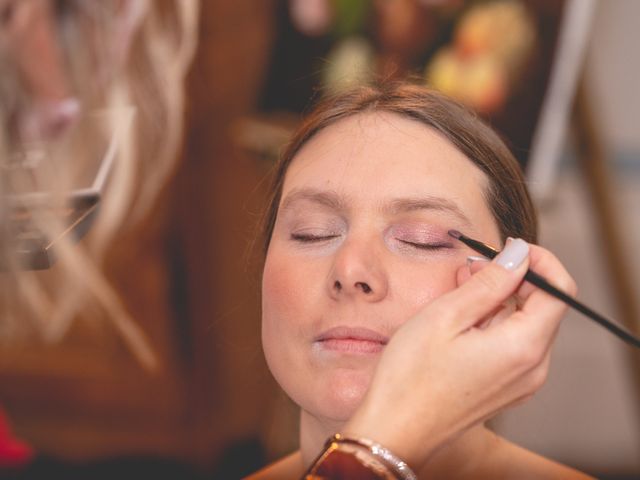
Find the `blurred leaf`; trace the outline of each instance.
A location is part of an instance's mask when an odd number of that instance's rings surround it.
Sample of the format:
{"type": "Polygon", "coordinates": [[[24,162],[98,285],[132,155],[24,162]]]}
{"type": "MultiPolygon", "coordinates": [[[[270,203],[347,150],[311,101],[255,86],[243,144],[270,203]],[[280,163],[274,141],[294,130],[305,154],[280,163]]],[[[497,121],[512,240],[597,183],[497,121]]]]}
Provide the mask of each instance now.
{"type": "Polygon", "coordinates": [[[371,7],[371,1],[367,0],[332,0],[335,13],[335,18],[334,33],[336,37],[340,38],[351,35],[364,33],[366,23],[371,7]]]}

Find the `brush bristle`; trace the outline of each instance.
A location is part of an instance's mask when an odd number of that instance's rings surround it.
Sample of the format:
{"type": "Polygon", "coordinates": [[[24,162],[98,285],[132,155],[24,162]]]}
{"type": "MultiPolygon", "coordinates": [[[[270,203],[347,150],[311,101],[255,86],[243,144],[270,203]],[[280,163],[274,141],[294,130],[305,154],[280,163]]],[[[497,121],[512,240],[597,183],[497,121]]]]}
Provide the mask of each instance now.
{"type": "Polygon", "coordinates": [[[459,239],[463,235],[458,231],[453,229],[448,231],[448,235],[454,238],[459,239]]]}

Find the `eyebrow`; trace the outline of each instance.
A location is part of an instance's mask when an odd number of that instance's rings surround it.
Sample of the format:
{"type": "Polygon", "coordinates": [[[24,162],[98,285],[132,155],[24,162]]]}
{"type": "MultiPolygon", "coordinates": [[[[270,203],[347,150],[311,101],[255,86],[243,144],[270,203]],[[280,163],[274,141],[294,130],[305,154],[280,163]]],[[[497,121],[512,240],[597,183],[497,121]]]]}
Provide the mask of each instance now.
{"type": "Polygon", "coordinates": [[[303,200],[313,202],[329,208],[333,210],[342,211],[346,210],[346,203],[344,197],[333,191],[323,191],[310,188],[305,188],[303,189],[293,189],[285,198],[280,206],[280,210],[286,210],[291,208],[293,204],[303,200]]]}
{"type": "Polygon", "coordinates": [[[458,205],[458,204],[449,199],[441,197],[426,195],[427,196],[394,199],[382,209],[392,214],[404,213],[422,210],[433,210],[451,214],[467,225],[471,225],[471,221],[458,205]]]}
{"type": "MultiPolygon", "coordinates": [[[[458,205],[458,204],[449,199],[441,197],[429,195],[417,197],[397,198],[385,203],[381,209],[384,213],[394,215],[423,210],[439,211],[453,215],[466,225],[471,225],[471,221],[458,205]]],[[[336,211],[345,211],[347,208],[346,198],[333,191],[324,191],[311,188],[305,188],[301,189],[294,189],[283,199],[280,210],[288,210],[296,203],[300,201],[309,201],[323,206],[336,211]]]]}

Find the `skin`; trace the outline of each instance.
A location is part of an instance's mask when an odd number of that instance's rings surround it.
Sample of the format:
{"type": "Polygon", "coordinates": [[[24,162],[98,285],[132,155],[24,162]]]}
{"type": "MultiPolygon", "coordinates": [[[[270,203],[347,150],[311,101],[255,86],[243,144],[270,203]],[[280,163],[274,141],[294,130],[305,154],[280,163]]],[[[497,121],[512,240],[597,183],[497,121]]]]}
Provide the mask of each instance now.
{"type": "MultiPolygon", "coordinates": [[[[368,328],[387,339],[430,300],[456,287],[456,269],[465,262],[468,251],[448,236],[447,229],[454,228],[499,245],[498,229],[483,198],[484,175],[442,137],[418,123],[384,113],[350,118],[323,131],[302,149],[287,174],[283,189],[282,202],[265,265],[263,281],[263,341],[269,366],[281,385],[303,409],[302,420],[314,429],[318,423],[344,422],[352,415],[369,383],[380,353],[334,352],[314,339],[334,327],[368,328]],[[428,203],[447,202],[456,210],[429,208],[428,203]],[[311,235],[320,237],[314,241],[292,239],[292,235],[311,235]],[[393,206],[400,201],[425,202],[425,208],[412,204],[393,206]],[[416,244],[439,245],[443,248],[421,249],[416,244]],[[372,291],[367,294],[358,282],[366,283],[372,291]],[[330,200],[343,205],[325,205],[330,200]],[[341,282],[342,290],[336,288],[335,281],[341,282]]],[[[345,340],[344,348],[367,349],[367,343],[349,345],[345,340]]]]}
{"type": "MultiPolygon", "coordinates": [[[[504,347],[506,326],[510,311],[485,325],[515,292],[523,302],[538,298],[529,287],[519,286],[530,259],[511,272],[493,264],[466,267],[466,258],[473,252],[447,236],[448,229],[455,228],[488,243],[500,245],[497,225],[484,199],[485,175],[447,140],[423,124],[388,113],[367,113],[344,119],[318,133],[300,150],[286,175],[280,208],[266,259],[263,278],[263,344],[269,368],[288,395],[301,407],[301,451],[257,475],[255,478],[296,478],[313,459],[327,437],[338,431],[376,439],[410,462],[423,476],[447,474],[447,478],[509,478],[522,470],[539,473],[534,478],[551,478],[561,472],[567,478],[584,478],[565,468],[504,441],[485,429],[481,422],[509,404],[520,402],[539,388],[546,374],[549,346],[564,308],[553,302],[536,355],[493,358],[492,343],[476,337],[476,331],[492,331],[493,340],[504,347]],[[449,316],[460,309],[446,305],[464,300],[476,305],[454,322],[449,316]],[[469,377],[481,357],[487,360],[486,371],[469,377]],[[473,329],[461,342],[456,336],[473,329]],[[479,395],[469,395],[477,387],[481,388],[479,395]],[[389,404],[400,407],[389,414],[389,404]]],[[[559,262],[537,247],[532,247],[531,261],[544,271],[555,272],[568,292],[575,288],[559,262]]]]}

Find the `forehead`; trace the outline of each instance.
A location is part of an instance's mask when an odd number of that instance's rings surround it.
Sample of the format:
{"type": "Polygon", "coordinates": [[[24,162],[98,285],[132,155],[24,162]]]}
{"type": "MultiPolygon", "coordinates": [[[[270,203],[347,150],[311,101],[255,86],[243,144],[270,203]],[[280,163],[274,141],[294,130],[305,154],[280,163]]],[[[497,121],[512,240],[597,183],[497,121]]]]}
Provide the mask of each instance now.
{"type": "Polygon", "coordinates": [[[374,112],[355,115],[339,121],[320,131],[298,152],[288,170],[283,187],[283,198],[292,190],[302,188],[329,190],[345,196],[364,201],[379,202],[386,198],[415,197],[422,195],[437,196],[453,200],[472,209],[479,201],[485,209],[484,192],[488,183],[486,175],[447,139],[441,134],[429,126],[393,113],[374,112]]]}

